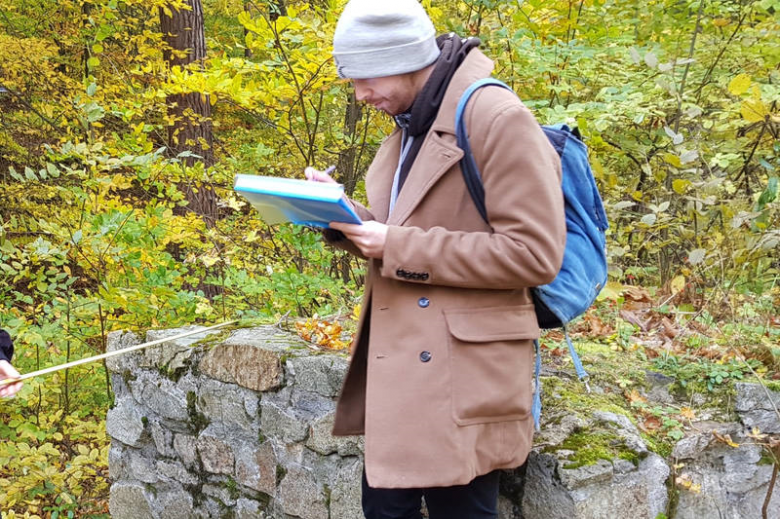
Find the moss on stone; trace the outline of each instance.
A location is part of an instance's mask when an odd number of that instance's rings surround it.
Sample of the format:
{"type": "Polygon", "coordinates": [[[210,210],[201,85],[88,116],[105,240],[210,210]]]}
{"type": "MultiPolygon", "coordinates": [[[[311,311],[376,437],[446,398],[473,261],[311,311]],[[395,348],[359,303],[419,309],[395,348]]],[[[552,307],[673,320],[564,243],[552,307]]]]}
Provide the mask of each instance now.
{"type": "Polygon", "coordinates": [[[281,465],[277,465],[276,470],[276,480],[277,486],[279,485],[284,478],[286,476],[287,472],[286,468],[281,465]]]}
{"type": "Polygon", "coordinates": [[[578,381],[567,381],[559,377],[543,377],[541,382],[542,388],[543,412],[559,409],[573,413],[586,418],[590,416],[594,410],[606,411],[632,418],[632,414],[626,408],[625,400],[621,395],[613,393],[598,393],[594,392],[588,393],[584,385],[578,381]]]}
{"type": "Polygon", "coordinates": [[[198,411],[196,405],[197,396],[195,392],[192,391],[188,392],[186,397],[187,401],[187,411],[190,419],[189,426],[192,432],[196,435],[198,434],[208,426],[210,422],[206,416],[198,411]]]}
{"type": "Polygon", "coordinates": [[[234,500],[238,499],[240,496],[240,492],[236,480],[229,476],[224,485],[228,492],[231,499],[234,500]]]}
{"type": "Polygon", "coordinates": [[[640,456],[627,447],[623,439],[613,432],[599,430],[594,432],[586,431],[579,431],[570,435],[561,444],[545,448],[542,452],[574,451],[567,457],[568,463],[563,464],[563,469],[575,469],[580,467],[594,464],[600,460],[612,461],[617,458],[629,461],[636,466],[640,460],[640,456]]]}
{"type": "Polygon", "coordinates": [[[129,369],[125,369],[122,373],[122,378],[125,384],[127,385],[131,382],[136,380],[137,376],[132,373],[129,369]]]}
{"type": "Polygon", "coordinates": [[[323,492],[325,499],[325,506],[327,510],[330,510],[331,501],[332,497],[332,491],[328,484],[324,484],[323,487],[323,492]]]}
{"type": "Polygon", "coordinates": [[[210,334],[194,343],[190,346],[193,348],[199,347],[206,351],[225,342],[236,328],[232,326],[221,329],[218,333],[210,334]]]}

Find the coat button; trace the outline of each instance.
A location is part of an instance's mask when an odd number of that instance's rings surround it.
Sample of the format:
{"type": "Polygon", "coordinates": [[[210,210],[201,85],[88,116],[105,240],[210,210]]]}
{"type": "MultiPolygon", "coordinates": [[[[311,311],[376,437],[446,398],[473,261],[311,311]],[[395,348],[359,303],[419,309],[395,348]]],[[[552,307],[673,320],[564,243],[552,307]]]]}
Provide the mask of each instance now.
{"type": "Polygon", "coordinates": [[[429,299],[425,297],[421,297],[418,301],[418,306],[420,306],[422,308],[426,308],[430,305],[430,301],[429,299]]]}
{"type": "Polygon", "coordinates": [[[426,363],[430,361],[432,357],[431,353],[428,351],[422,351],[420,354],[420,361],[426,363]]]}

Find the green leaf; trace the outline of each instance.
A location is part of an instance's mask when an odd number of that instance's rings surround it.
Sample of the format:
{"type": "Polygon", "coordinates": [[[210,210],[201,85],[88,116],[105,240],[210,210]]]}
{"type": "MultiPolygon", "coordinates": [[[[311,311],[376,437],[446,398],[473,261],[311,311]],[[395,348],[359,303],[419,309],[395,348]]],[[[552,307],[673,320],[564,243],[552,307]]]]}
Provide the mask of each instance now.
{"type": "Polygon", "coordinates": [[[87,66],[91,69],[93,69],[99,66],[100,62],[99,58],[92,56],[87,61],[87,66]]]}
{"type": "Polygon", "coordinates": [[[778,190],[778,177],[771,177],[768,181],[767,187],[762,193],[759,198],[757,205],[757,210],[759,211],[763,210],[766,205],[772,202],[777,198],[778,190]]]}
{"type": "Polygon", "coordinates": [[[97,89],[97,85],[93,82],[88,86],[86,91],[87,95],[91,97],[95,95],[97,89]]]}

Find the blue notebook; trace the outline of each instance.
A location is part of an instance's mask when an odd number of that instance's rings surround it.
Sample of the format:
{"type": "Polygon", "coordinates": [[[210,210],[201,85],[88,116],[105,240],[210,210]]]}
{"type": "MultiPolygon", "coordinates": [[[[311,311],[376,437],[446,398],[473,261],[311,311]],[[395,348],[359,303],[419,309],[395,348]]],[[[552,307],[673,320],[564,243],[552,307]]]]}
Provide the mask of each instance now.
{"type": "Polygon", "coordinates": [[[252,175],[240,174],[235,177],[234,189],[245,198],[257,210],[264,222],[270,225],[287,222],[304,225],[327,228],[330,221],[360,224],[361,221],[348,201],[340,184],[313,182],[304,180],[252,175]]]}

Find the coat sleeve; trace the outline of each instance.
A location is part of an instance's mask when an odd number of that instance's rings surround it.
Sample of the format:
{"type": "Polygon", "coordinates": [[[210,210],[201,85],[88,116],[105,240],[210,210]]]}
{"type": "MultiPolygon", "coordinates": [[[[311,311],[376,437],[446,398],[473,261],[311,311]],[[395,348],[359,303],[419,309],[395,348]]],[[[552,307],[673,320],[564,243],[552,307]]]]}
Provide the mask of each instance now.
{"type": "Polygon", "coordinates": [[[429,274],[410,282],[479,289],[507,289],[531,287],[549,283],[556,276],[562,262],[566,234],[560,160],[530,111],[512,94],[505,96],[491,107],[475,96],[468,125],[472,136],[471,145],[483,179],[488,219],[493,232],[467,232],[436,227],[425,230],[417,227],[391,226],[388,231],[381,275],[395,279],[403,270],[429,274]]]}
{"type": "MultiPolygon", "coordinates": [[[[362,259],[367,259],[355,244],[344,235],[341,231],[337,231],[333,229],[324,229],[322,232],[323,238],[328,244],[335,247],[346,251],[362,259]]],[[[360,203],[350,199],[350,201],[356,213],[362,221],[374,220],[375,219],[371,212],[360,203]]]]}
{"type": "Polygon", "coordinates": [[[0,360],[5,360],[10,362],[13,356],[14,346],[9,334],[4,330],[0,329],[0,360]]]}

